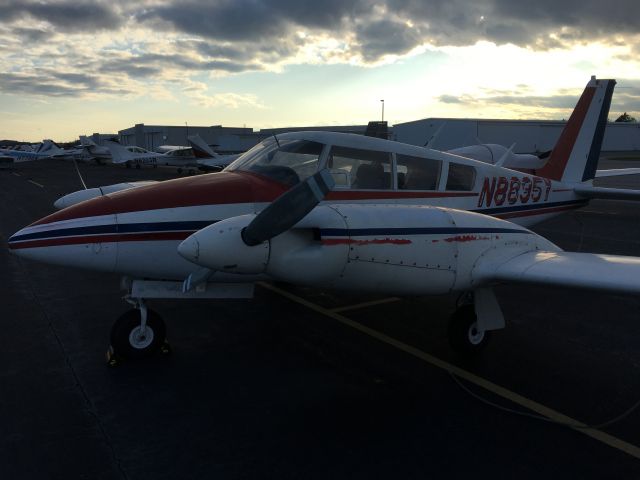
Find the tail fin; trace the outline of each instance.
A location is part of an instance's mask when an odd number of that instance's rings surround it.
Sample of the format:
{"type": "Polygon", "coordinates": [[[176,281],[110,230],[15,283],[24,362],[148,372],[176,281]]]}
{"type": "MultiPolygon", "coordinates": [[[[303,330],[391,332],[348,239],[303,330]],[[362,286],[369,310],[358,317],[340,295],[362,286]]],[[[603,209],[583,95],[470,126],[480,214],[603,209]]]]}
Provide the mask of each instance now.
{"type": "Polygon", "coordinates": [[[45,153],[53,156],[54,155],[64,153],[64,150],[57,145],[53,140],[49,139],[45,139],[42,143],[41,147],[38,151],[38,153],[45,153]]]}
{"type": "Polygon", "coordinates": [[[218,156],[218,154],[214,152],[198,134],[187,137],[196,158],[214,158],[218,156]]]}
{"type": "Polygon", "coordinates": [[[85,147],[93,147],[97,146],[95,142],[87,137],[88,136],[81,135],[79,138],[82,146],[85,147]]]}
{"type": "Polygon", "coordinates": [[[592,76],[562,132],[545,166],[535,172],[540,176],[554,180],[566,182],[580,182],[594,178],[596,171],[614,88],[616,80],[598,80],[592,76]]]}
{"type": "Polygon", "coordinates": [[[109,141],[105,141],[104,144],[110,152],[112,157],[112,163],[124,163],[131,160],[135,160],[135,156],[124,147],[120,144],[115,142],[109,141]]]}

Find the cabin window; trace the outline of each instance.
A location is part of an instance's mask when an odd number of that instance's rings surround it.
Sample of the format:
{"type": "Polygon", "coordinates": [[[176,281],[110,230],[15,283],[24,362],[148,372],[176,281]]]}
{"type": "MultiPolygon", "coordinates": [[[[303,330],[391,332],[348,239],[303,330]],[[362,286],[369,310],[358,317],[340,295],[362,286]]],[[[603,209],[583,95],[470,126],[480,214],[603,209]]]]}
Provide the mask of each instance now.
{"type": "Polygon", "coordinates": [[[441,162],[437,160],[398,154],[396,155],[397,173],[398,189],[409,190],[436,190],[441,168],[441,162]]]}
{"type": "Polygon", "coordinates": [[[345,147],[333,146],[327,162],[327,166],[338,187],[357,189],[392,189],[390,153],[345,147]]]}
{"type": "Polygon", "coordinates": [[[447,179],[446,190],[463,191],[472,191],[474,186],[476,175],[476,171],[474,167],[467,165],[455,163],[451,162],[449,165],[448,177],[447,179]]]}

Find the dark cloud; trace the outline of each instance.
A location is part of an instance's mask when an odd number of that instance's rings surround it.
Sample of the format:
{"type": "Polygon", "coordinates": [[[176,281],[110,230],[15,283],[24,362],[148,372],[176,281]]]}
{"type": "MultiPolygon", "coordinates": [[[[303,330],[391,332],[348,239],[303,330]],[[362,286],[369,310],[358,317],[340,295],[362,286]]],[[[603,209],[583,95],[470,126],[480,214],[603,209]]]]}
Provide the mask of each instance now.
{"type": "Polygon", "coordinates": [[[402,54],[406,53],[421,43],[421,35],[419,29],[408,25],[406,23],[385,19],[364,24],[356,29],[357,39],[361,46],[361,51],[365,60],[375,60],[387,54],[402,54]]]}
{"type": "MultiPolygon", "coordinates": [[[[262,42],[275,47],[286,42],[299,30],[323,33],[337,37],[355,33],[360,53],[366,61],[374,61],[387,54],[402,54],[423,43],[429,42],[438,45],[471,45],[482,39],[500,44],[510,43],[535,48],[558,48],[577,41],[607,39],[613,35],[635,34],[640,13],[640,3],[636,0],[618,0],[609,4],[596,0],[542,0],[534,2],[527,0],[390,0],[384,2],[369,0],[331,0],[322,2],[307,0],[222,0],[217,2],[190,0],[186,2],[169,1],[142,9],[134,14],[139,21],[153,24],[159,22],[178,31],[217,41],[237,43],[262,42]]],[[[210,46],[199,44],[200,51],[228,58],[239,59],[246,57],[246,51],[229,45],[221,46],[215,43],[210,46]]]]}
{"type": "MultiPolygon", "coordinates": [[[[559,90],[556,95],[548,96],[538,96],[527,94],[530,89],[525,85],[519,85],[512,91],[483,90],[483,95],[479,96],[464,95],[460,96],[444,95],[438,96],[438,101],[445,104],[463,104],[473,108],[483,108],[499,106],[507,106],[533,108],[538,108],[541,112],[545,110],[564,110],[568,116],[575,107],[582,91],[559,90]]],[[[640,80],[623,79],[618,81],[613,98],[610,117],[615,118],[621,113],[625,111],[629,113],[640,112],[640,80]]]]}
{"type": "Polygon", "coordinates": [[[486,97],[482,99],[483,102],[493,104],[522,106],[558,109],[573,109],[577,102],[579,96],[573,95],[534,96],[502,95],[500,96],[486,97]]]}
{"type": "MultiPolygon", "coordinates": [[[[63,77],[48,73],[41,87],[33,86],[23,78],[6,78],[7,84],[0,84],[0,90],[20,89],[45,90],[64,95],[67,90],[75,92],[97,88],[108,88],[107,80],[123,76],[135,79],[162,78],[164,69],[182,69],[186,78],[201,72],[239,73],[264,69],[268,65],[290,60],[303,49],[307,38],[332,38],[345,43],[334,53],[337,59],[355,55],[372,64],[387,55],[402,55],[425,43],[441,46],[466,46],[483,40],[538,49],[561,48],[575,43],[596,40],[619,45],[638,35],[637,24],[640,13],[640,0],[626,0],[604,3],[600,0],[328,0],[142,0],[134,2],[122,0],[0,0],[0,23],[3,39],[12,37],[7,45],[25,45],[24,58],[32,61],[31,69],[42,68],[43,60],[52,62],[56,54],[65,55],[67,69],[74,72],[63,77]],[[146,44],[157,40],[131,40],[125,36],[116,48],[126,50],[126,56],[114,51],[97,52],[95,57],[85,58],[74,52],[72,33],[113,32],[114,43],[118,42],[120,30],[125,31],[143,29],[167,34],[172,39],[166,46],[146,44]],[[48,46],[48,42],[55,46],[41,59],[25,46],[38,45],[48,46]]],[[[540,102],[545,100],[514,91],[485,96],[505,103],[540,102]]],[[[445,95],[440,100],[444,102],[461,101],[445,95]]],[[[640,46],[635,45],[632,55],[640,54],[640,46]]]]}
{"type": "Polygon", "coordinates": [[[247,0],[223,0],[212,2],[203,0],[198,0],[168,2],[150,7],[139,12],[136,16],[140,21],[150,21],[159,20],[174,26],[177,30],[205,37],[231,41],[254,41],[265,40],[274,41],[279,38],[286,37],[294,28],[315,29],[327,31],[342,30],[344,19],[353,19],[369,10],[372,3],[362,0],[337,0],[313,1],[275,0],[269,1],[247,0]]]}
{"type": "Polygon", "coordinates": [[[146,65],[130,59],[114,59],[105,61],[96,68],[100,73],[126,75],[132,78],[142,78],[149,77],[160,74],[162,70],[160,66],[146,65]]]}
{"type": "Polygon", "coordinates": [[[18,36],[23,42],[32,43],[37,43],[45,41],[50,38],[53,34],[50,32],[45,30],[33,28],[15,28],[11,30],[11,33],[18,36]]]}
{"type": "Polygon", "coordinates": [[[81,96],[92,93],[111,94],[126,94],[131,92],[122,88],[114,88],[104,84],[99,77],[86,74],[54,72],[45,69],[32,73],[0,73],[0,92],[16,94],[23,94],[52,97],[72,97],[81,96]]]}
{"type": "Polygon", "coordinates": [[[124,18],[119,14],[114,2],[96,1],[92,2],[84,1],[71,1],[67,0],[46,2],[34,1],[11,0],[0,3],[0,22],[4,23],[24,18],[35,20],[44,21],[59,29],[61,33],[78,31],[111,30],[119,28],[124,22],[124,18]]]}
{"type": "Polygon", "coordinates": [[[442,96],[438,97],[439,102],[449,104],[458,104],[462,103],[462,101],[459,97],[451,95],[440,95],[442,96]]]}
{"type": "Polygon", "coordinates": [[[108,55],[101,59],[99,64],[94,66],[84,65],[83,68],[95,68],[98,72],[106,74],[124,74],[132,78],[143,78],[155,76],[161,77],[164,69],[182,69],[188,74],[195,72],[214,72],[237,73],[249,70],[261,70],[262,66],[250,62],[248,58],[246,63],[227,60],[223,59],[219,60],[197,58],[176,54],[162,54],[144,53],[137,55],[123,58],[118,56],[108,55]]]}

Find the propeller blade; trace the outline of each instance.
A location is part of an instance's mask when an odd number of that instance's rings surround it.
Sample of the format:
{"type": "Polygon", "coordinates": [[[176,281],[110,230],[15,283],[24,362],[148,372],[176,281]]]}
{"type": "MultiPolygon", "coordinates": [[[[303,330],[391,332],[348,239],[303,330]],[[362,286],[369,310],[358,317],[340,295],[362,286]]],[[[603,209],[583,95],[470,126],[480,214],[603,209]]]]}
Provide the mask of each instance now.
{"type": "Polygon", "coordinates": [[[335,183],[329,172],[325,169],[315,174],[286,192],[257,215],[253,221],[242,230],[242,239],[247,246],[255,246],[288,230],[301,220],[316,206],[321,202],[329,191],[334,187],[335,183]]]}

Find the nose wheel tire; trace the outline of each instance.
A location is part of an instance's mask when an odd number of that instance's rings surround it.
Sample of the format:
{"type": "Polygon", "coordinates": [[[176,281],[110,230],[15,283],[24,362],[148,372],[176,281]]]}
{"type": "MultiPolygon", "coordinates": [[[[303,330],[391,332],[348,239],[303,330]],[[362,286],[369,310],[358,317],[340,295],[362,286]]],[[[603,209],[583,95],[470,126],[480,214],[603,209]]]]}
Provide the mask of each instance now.
{"type": "Polygon", "coordinates": [[[450,318],[448,328],[448,336],[450,345],[454,351],[465,356],[472,356],[476,355],[484,349],[489,340],[491,331],[483,331],[478,329],[477,319],[473,305],[462,305],[450,318]]]}
{"type": "Polygon", "coordinates": [[[159,352],[165,343],[166,327],[163,320],[157,313],[152,310],[148,309],[146,325],[142,327],[140,312],[137,308],[128,311],[116,320],[111,331],[111,345],[114,354],[118,357],[125,359],[139,359],[147,357],[159,352]]]}

